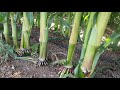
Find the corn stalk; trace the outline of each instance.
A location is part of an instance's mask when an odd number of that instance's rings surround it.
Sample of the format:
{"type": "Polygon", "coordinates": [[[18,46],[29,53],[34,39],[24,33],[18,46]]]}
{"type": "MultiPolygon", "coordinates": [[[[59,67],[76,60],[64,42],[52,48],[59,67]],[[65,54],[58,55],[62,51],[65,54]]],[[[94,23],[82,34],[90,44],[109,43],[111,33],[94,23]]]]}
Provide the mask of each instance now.
{"type": "Polygon", "coordinates": [[[80,59],[81,61],[84,57],[88,43],[91,32],[93,24],[93,20],[95,16],[96,12],[91,12],[90,15],[89,19],[86,30],[84,34],[84,42],[82,46],[82,51],[81,52],[80,59]]]}
{"type": "MultiPolygon", "coordinates": [[[[43,64],[46,60],[46,56],[47,50],[45,49],[47,49],[48,35],[47,21],[47,12],[40,12],[40,35],[39,40],[40,44],[39,48],[40,46],[39,51],[39,61],[37,61],[41,63],[39,63],[40,65],[43,61],[43,64]]],[[[46,63],[47,65],[47,62],[46,63]]]]}
{"type": "Polygon", "coordinates": [[[12,34],[14,46],[16,51],[18,51],[19,48],[18,43],[17,31],[16,26],[17,14],[19,13],[10,12],[11,23],[12,29],[12,34]]]}
{"type": "Polygon", "coordinates": [[[67,58],[65,65],[65,68],[61,69],[63,70],[59,72],[60,77],[64,77],[66,74],[71,73],[72,73],[71,70],[72,66],[73,68],[72,62],[75,49],[77,42],[79,32],[79,28],[82,15],[82,12],[76,12],[75,14],[73,26],[70,38],[69,43],[68,51],[67,58]]]}
{"type": "Polygon", "coordinates": [[[23,50],[21,49],[25,49],[29,50],[30,48],[30,37],[33,24],[34,19],[33,16],[33,12],[23,12],[23,22],[22,29],[21,42],[20,49],[23,50]]]}
{"type": "Polygon", "coordinates": [[[10,32],[8,26],[8,13],[6,12],[3,23],[4,30],[3,33],[7,44],[10,44],[10,32]]]}

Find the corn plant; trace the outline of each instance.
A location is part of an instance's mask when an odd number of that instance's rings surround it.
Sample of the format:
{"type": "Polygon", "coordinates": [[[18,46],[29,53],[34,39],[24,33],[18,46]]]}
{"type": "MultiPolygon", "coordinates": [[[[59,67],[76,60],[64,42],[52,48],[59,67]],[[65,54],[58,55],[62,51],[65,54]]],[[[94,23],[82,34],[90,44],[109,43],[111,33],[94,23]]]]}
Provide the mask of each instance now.
{"type": "Polygon", "coordinates": [[[40,12],[40,37],[39,40],[40,44],[39,48],[40,46],[39,50],[39,54],[38,65],[47,65],[48,63],[46,58],[46,54],[48,53],[46,53],[48,38],[48,34],[47,21],[47,12],[40,12]]]}
{"type": "Polygon", "coordinates": [[[12,57],[13,59],[18,56],[16,54],[14,51],[14,48],[10,47],[12,46],[6,43],[2,40],[0,40],[0,57],[1,61],[0,59],[0,64],[7,61],[9,58],[10,57],[12,57]]]}
{"type": "Polygon", "coordinates": [[[17,17],[18,13],[12,12],[10,12],[11,23],[12,29],[12,33],[13,41],[16,52],[19,50],[18,42],[17,31],[16,25],[17,17]]]}
{"type": "Polygon", "coordinates": [[[73,74],[73,67],[72,62],[74,53],[75,47],[77,43],[78,36],[80,23],[82,15],[82,12],[76,12],[75,14],[73,26],[72,31],[69,42],[68,52],[67,57],[65,64],[65,66],[60,69],[59,74],[60,77],[66,77],[66,75],[71,74],[73,74]]]}
{"type": "Polygon", "coordinates": [[[22,28],[21,41],[20,48],[18,52],[19,57],[20,56],[27,55],[28,54],[29,56],[31,52],[30,45],[30,37],[33,24],[33,20],[34,20],[33,16],[33,12],[23,12],[23,21],[22,28]]]}
{"type": "Polygon", "coordinates": [[[51,25],[51,24],[57,16],[59,14],[49,14],[46,12],[40,12],[40,33],[39,42],[40,44],[38,50],[39,48],[39,56],[38,60],[37,65],[41,66],[44,65],[48,65],[48,61],[49,63],[47,56],[47,51],[48,37],[48,31],[51,25]]]}
{"type": "Polygon", "coordinates": [[[84,33],[84,41],[81,53],[80,58],[81,61],[84,57],[86,50],[88,42],[90,35],[92,29],[91,29],[93,24],[93,20],[95,16],[96,12],[92,12],[91,11],[90,16],[87,26],[86,31],[84,33]]]}
{"type": "MultiPolygon", "coordinates": [[[[96,13],[95,18],[94,15],[95,13],[91,13],[91,16],[93,18],[94,17],[94,19],[92,19],[94,21],[92,22],[93,24],[92,24],[92,28],[91,29],[92,29],[90,33],[90,36],[88,34],[89,38],[88,38],[89,39],[87,44],[87,46],[85,46],[86,47],[86,50],[83,52],[83,55],[80,55],[82,56],[81,59],[83,59],[83,61],[82,60],[80,64],[79,63],[75,70],[76,71],[75,74],[76,74],[76,76],[78,76],[78,77],[89,77],[89,75],[91,75],[91,72],[92,72],[92,66],[93,64],[96,60],[94,60],[97,57],[95,56],[97,52],[98,49],[101,44],[101,40],[104,33],[105,32],[105,29],[108,22],[108,21],[111,14],[111,12],[99,12],[99,13],[96,13]],[[103,22],[101,23],[101,22],[103,22]]],[[[88,23],[88,26],[91,26],[89,23],[92,23],[90,22],[88,23]]],[[[89,20],[91,20],[91,18],[89,20]]],[[[83,46],[84,49],[85,49],[83,46]]],[[[86,38],[86,36],[85,37],[86,38]]],[[[88,29],[87,29],[88,30],[88,29]]],[[[90,30],[90,29],[89,30],[90,30]]],[[[86,31],[87,32],[87,31],[86,31]]],[[[86,40],[86,39],[85,39],[86,40]]],[[[85,44],[86,44],[86,43],[85,44]]]]}
{"type": "Polygon", "coordinates": [[[6,43],[10,44],[10,31],[8,25],[8,19],[9,15],[8,12],[5,12],[4,16],[5,15],[3,23],[4,31],[3,32],[6,42],[6,43]]]}

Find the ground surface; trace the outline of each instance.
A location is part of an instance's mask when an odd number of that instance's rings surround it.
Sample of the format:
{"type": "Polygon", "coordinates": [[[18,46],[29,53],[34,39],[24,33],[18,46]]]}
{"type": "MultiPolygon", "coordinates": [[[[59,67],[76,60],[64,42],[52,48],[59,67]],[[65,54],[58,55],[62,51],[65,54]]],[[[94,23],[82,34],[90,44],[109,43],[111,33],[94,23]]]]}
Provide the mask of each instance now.
{"type": "MultiPolygon", "coordinates": [[[[0,78],[58,78],[58,72],[59,66],[53,66],[50,64],[49,66],[45,66],[37,67],[31,62],[24,61],[20,60],[13,60],[11,57],[6,63],[2,63],[0,66],[0,78]]],[[[120,57],[120,52],[117,52],[107,51],[101,56],[96,68],[96,73],[95,78],[120,78],[120,60],[116,60],[120,57]]],[[[67,55],[58,55],[59,60],[60,59],[63,59],[67,57],[68,39],[67,38],[63,40],[60,35],[54,34],[50,34],[49,36],[54,38],[59,37],[59,39],[52,40],[50,39],[48,43],[48,50],[54,53],[58,52],[62,52],[67,55]]],[[[31,36],[31,44],[38,43],[39,37],[39,29],[34,29],[31,36]]],[[[74,62],[72,63],[75,63],[80,56],[80,53],[81,47],[79,43],[77,45],[76,51],[75,49],[74,62]]],[[[56,60],[55,58],[51,61],[54,62],[56,60]]]]}

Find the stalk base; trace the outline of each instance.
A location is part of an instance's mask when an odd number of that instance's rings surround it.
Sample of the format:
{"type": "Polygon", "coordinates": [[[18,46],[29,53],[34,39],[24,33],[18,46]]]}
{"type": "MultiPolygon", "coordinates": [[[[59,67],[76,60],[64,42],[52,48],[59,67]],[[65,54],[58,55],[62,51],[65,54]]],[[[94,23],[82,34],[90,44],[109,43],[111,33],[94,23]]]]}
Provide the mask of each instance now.
{"type": "Polygon", "coordinates": [[[74,68],[72,66],[68,67],[70,66],[63,66],[59,68],[59,70],[58,74],[60,78],[67,78],[68,77],[69,79],[71,74],[73,77],[74,72],[74,68]]]}
{"type": "Polygon", "coordinates": [[[22,57],[23,56],[30,56],[32,51],[32,49],[19,49],[18,52],[16,52],[18,56],[22,57]]]}
{"type": "Polygon", "coordinates": [[[83,67],[81,65],[81,70],[87,78],[87,75],[88,77],[91,71],[89,71],[83,67]]]}
{"type": "Polygon", "coordinates": [[[49,61],[46,59],[44,60],[40,58],[39,57],[36,64],[39,68],[41,66],[45,66],[49,64],[49,61]]]}

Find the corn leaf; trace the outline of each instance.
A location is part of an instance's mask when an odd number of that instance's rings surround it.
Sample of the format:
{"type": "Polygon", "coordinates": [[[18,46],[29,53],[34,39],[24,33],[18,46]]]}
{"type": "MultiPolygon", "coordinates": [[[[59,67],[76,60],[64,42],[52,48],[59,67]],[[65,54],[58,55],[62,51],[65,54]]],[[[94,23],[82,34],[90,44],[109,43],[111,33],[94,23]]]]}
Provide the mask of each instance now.
{"type": "Polygon", "coordinates": [[[60,18],[60,22],[62,26],[64,26],[68,29],[70,30],[71,28],[70,29],[70,24],[65,20],[62,18],[60,18]]]}
{"type": "Polygon", "coordinates": [[[50,15],[47,21],[47,26],[48,28],[52,25],[51,24],[58,15],[60,13],[56,13],[51,15],[50,15]]]}
{"type": "Polygon", "coordinates": [[[18,16],[18,12],[14,13],[14,20],[16,23],[18,16]]]}
{"type": "Polygon", "coordinates": [[[5,17],[5,13],[1,12],[0,13],[0,22],[4,22],[3,21],[5,17]]]}
{"type": "Polygon", "coordinates": [[[80,64],[78,64],[74,70],[74,75],[75,77],[79,77],[79,72],[80,64]]]}
{"type": "Polygon", "coordinates": [[[2,22],[7,23],[8,23],[7,19],[5,18],[8,18],[8,12],[3,12],[4,16],[4,21],[2,22]]]}
{"type": "Polygon", "coordinates": [[[31,27],[32,28],[34,20],[33,12],[26,12],[26,15],[29,23],[31,27]]]}
{"type": "Polygon", "coordinates": [[[75,69],[74,70],[74,76],[78,78],[79,77],[84,77],[84,75],[81,70],[80,67],[82,65],[83,59],[79,60],[79,61],[75,69]]]}

